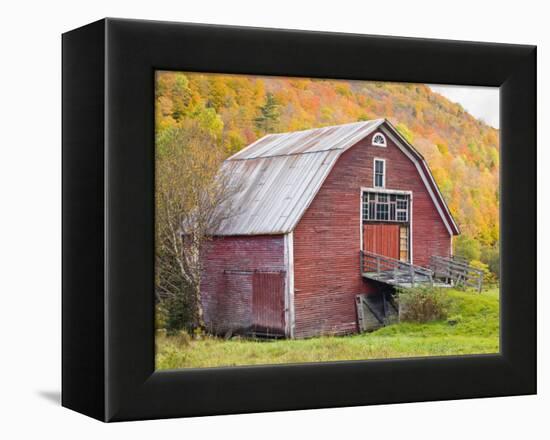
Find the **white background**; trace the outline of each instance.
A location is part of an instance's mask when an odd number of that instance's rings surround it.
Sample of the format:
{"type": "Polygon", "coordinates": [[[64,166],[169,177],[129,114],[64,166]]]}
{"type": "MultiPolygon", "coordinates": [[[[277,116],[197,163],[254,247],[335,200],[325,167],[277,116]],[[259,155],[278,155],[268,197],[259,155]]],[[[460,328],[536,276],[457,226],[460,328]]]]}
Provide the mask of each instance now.
{"type": "MultiPolygon", "coordinates": [[[[550,163],[547,132],[549,60],[545,53],[549,43],[548,16],[541,1],[503,2],[462,1],[458,2],[427,1],[355,2],[341,0],[323,3],[275,0],[247,2],[234,0],[182,1],[56,1],[28,2],[3,1],[1,5],[0,72],[1,151],[0,162],[0,291],[2,296],[0,320],[0,437],[6,439],[19,438],[111,438],[156,439],[179,438],[312,438],[401,438],[444,439],[524,437],[534,434],[540,439],[548,428],[549,401],[548,360],[548,318],[541,315],[549,303],[543,282],[539,282],[539,396],[392,405],[338,409],[110,424],[103,424],[59,407],[60,373],[60,226],[61,40],[60,33],[106,16],[394,35],[534,44],[538,44],[539,72],[539,167],[550,163]]],[[[548,201],[549,180],[547,174],[539,178],[539,198],[548,201]]],[[[550,250],[548,233],[539,235],[539,249],[550,250]]],[[[539,219],[547,218],[548,210],[541,204],[539,219]]]]}

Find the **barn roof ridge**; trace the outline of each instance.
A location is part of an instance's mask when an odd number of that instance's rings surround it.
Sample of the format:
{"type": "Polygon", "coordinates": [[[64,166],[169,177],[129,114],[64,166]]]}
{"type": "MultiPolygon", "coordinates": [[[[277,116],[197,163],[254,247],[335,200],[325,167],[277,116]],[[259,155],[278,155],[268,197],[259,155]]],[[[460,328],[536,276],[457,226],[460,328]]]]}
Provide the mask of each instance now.
{"type": "Polygon", "coordinates": [[[278,136],[288,134],[301,133],[325,130],[333,128],[338,128],[355,125],[367,125],[368,123],[381,122],[385,121],[385,118],[375,118],[377,119],[364,120],[345,123],[316,127],[300,130],[295,130],[280,132],[270,133],[265,135],[264,137],[273,136],[278,136]]]}
{"type": "Polygon", "coordinates": [[[270,155],[260,156],[252,158],[241,158],[227,159],[225,160],[237,161],[254,160],[267,158],[280,157],[296,156],[299,155],[312,154],[325,153],[323,152],[342,150],[342,148],[335,148],[333,149],[329,149],[314,151],[297,152],[293,153],[282,154],[270,155]]]}
{"type": "Polygon", "coordinates": [[[337,125],[320,127],[303,130],[268,134],[258,139],[243,149],[226,159],[226,161],[257,159],[257,158],[320,152],[327,150],[342,150],[350,146],[350,141],[356,142],[355,137],[364,137],[376,128],[386,121],[386,119],[372,119],[374,120],[360,121],[337,125]],[[327,145],[326,149],[322,145],[327,145]]]}

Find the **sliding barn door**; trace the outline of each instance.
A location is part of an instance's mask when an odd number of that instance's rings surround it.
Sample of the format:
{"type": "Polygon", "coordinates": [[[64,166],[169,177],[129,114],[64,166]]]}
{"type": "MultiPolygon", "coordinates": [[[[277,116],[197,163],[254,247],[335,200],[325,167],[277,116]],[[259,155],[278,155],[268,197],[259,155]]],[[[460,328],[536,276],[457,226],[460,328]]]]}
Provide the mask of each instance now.
{"type": "Polygon", "coordinates": [[[262,272],[255,272],[253,276],[253,302],[252,300],[253,329],[256,333],[270,335],[284,335],[285,329],[285,306],[284,295],[285,291],[284,286],[285,279],[284,272],[274,272],[270,273],[262,272]]]}
{"type": "Polygon", "coordinates": [[[395,259],[400,259],[400,228],[399,224],[365,223],[363,226],[363,247],[365,251],[374,253],[395,259]]]}

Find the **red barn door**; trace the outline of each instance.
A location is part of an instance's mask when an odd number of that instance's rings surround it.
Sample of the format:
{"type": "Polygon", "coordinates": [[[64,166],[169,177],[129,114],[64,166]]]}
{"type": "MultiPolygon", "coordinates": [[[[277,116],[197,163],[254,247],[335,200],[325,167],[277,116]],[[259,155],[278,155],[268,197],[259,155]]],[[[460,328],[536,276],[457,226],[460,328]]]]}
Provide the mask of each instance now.
{"type": "Polygon", "coordinates": [[[284,272],[269,273],[263,272],[255,272],[253,276],[253,297],[252,306],[253,330],[258,333],[270,335],[284,335],[285,331],[284,292],[284,272]]]}
{"type": "Polygon", "coordinates": [[[400,228],[399,224],[365,223],[363,226],[363,246],[365,251],[374,253],[396,259],[400,259],[400,228]]]}

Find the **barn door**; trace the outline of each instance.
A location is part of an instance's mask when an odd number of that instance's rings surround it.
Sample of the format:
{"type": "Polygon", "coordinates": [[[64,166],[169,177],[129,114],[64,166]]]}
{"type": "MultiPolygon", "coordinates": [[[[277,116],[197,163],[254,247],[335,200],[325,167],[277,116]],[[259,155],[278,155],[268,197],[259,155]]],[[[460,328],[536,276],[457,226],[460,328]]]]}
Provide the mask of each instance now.
{"type": "Polygon", "coordinates": [[[365,223],[363,226],[363,246],[365,251],[374,253],[395,259],[400,259],[400,228],[399,224],[369,223],[365,223]]]}
{"type": "Polygon", "coordinates": [[[284,276],[284,272],[273,272],[269,273],[263,272],[255,272],[253,276],[253,298],[252,305],[253,331],[258,334],[267,336],[272,335],[284,335],[285,331],[285,325],[284,276]]]}

